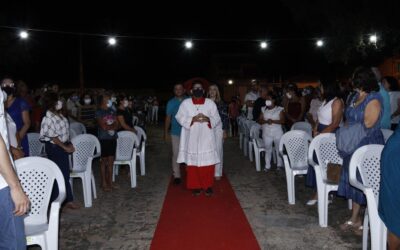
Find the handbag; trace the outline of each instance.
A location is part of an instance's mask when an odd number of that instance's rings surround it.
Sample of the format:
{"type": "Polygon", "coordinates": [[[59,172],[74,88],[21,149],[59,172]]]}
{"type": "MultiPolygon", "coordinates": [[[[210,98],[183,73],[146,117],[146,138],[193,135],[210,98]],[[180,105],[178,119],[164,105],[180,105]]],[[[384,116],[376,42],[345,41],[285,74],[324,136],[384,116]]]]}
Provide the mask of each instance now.
{"type": "Polygon", "coordinates": [[[354,152],[358,147],[363,138],[367,137],[367,130],[362,123],[354,123],[347,126],[343,126],[339,128],[336,132],[336,144],[339,154],[341,157],[345,157],[350,155],[354,153],[354,152]]]}
{"type": "Polygon", "coordinates": [[[333,163],[328,163],[327,166],[327,179],[328,183],[335,184],[339,184],[340,178],[341,173],[342,165],[333,163]]]}

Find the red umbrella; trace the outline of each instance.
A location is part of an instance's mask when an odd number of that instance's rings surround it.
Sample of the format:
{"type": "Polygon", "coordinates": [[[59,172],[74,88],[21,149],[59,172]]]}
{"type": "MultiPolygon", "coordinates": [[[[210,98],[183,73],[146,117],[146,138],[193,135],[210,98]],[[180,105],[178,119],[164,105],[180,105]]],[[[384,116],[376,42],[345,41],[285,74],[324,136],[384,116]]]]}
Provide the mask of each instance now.
{"type": "Polygon", "coordinates": [[[195,77],[195,78],[190,79],[184,82],[183,85],[186,90],[186,91],[190,91],[192,88],[193,82],[201,82],[204,90],[207,91],[209,86],[211,85],[209,81],[203,78],[199,77],[195,77]]]}

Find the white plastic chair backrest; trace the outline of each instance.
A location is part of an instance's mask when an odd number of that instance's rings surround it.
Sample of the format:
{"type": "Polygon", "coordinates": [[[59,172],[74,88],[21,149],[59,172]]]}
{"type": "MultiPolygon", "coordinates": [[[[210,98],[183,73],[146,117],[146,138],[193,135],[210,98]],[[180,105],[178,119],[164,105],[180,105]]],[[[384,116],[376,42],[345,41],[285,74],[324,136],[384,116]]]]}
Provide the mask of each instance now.
{"type": "Polygon", "coordinates": [[[303,167],[308,165],[308,160],[307,158],[309,145],[312,139],[310,135],[303,131],[299,130],[287,131],[281,138],[279,145],[279,150],[282,156],[284,153],[284,147],[290,162],[290,166],[293,168],[298,167],[303,167]]]}
{"type": "Polygon", "coordinates": [[[132,159],[133,155],[133,149],[137,146],[138,138],[133,132],[129,131],[120,131],[119,133],[118,131],[117,145],[116,152],[116,156],[115,160],[118,161],[128,161],[132,159]]]}
{"type": "Polygon", "coordinates": [[[29,156],[41,156],[41,155],[43,152],[44,144],[39,140],[40,136],[40,134],[38,133],[27,133],[27,137],[29,145],[29,156]]]}
{"type": "Polygon", "coordinates": [[[322,168],[322,176],[323,180],[326,180],[326,174],[327,164],[330,163],[338,164],[342,165],[343,159],[339,156],[338,151],[336,145],[336,138],[335,134],[331,133],[324,133],[315,137],[312,141],[309,148],[308,155],[308,160],[310,165],[316,165],[313,158],[314,152],[315,152],[318,161],[318,165],[322,168]]]}
{"type": "Polygon", "coordinates": [[[292,125],[291,130],[301,130],[307,133],[311,136],[312,136],[312,127],[310,123],[306,122],[297,122],[292,125]]]}
{"type": "Polygon", "coordinates": [[[246,120],[244,124],[245,131],[245,135],[249,137],[250,135],[250,130],[253,125],[257,123],[256,122],[252,120],[246,120]]]}
{"type": "Polygon", "coordinates": [[[86,134],[86,128],[83,123],[77,122],[74,122],[70,123],[70,129],[73,129],[78,135],[81,134],[86,134]]]}
{"type": "Polygon", "coordinates": [[[259,138],[260,136],[261,125],[257,123],[255,123],[251,126],[250,131],[250,138],[253,139],[259,138]]]}
{"type": "Polygon", "coordinates": [[[94,135],[88,134],[82,134],[73,138],[71,141],[75,149],[74,153],[72,154],[73,170],[75,172],[83,172],[87,169],[88,161],[90,161],[90,165],[93,157],[96,146],[96,141],[99,141],[98,140],[94,135]]]}
{"type": "Polygon", "coordinates": [[[361,147],[356,150],[351,159],[350,164],[350,173],[355,172],[354,168],[358,169],[362,180],[362,184],[357,180],[355,175],[350,176],[350,183],[358,188],[363,191],[365,190],[365,186],[371,188],[374,194],[376,200],[377,202],[379,197],[380,181],[380,164],[381,154],[384,147],[383,145],[372,144],[361,147]]]}
{"type": "Polygon", "coordinates": [[[139,120],[140,119],[136,116],[133,116],[132,118],[132,122],[133,126],[136,126],[138,124],[139,120]]]}
{"type": "Polygon", "coordinates": [[[48,159],[40,157],[26,157],[15,161],[16,171],[20,180],[20,182],[31,203],[29,214],[24,220],[26,224],[32,225],[39,224],[44,224],[48,222],[47,212],[54,182],[57,181],[58,185],[59,193],[57,200],[61,202],[65,199],[66,194],[64,178],[61,171],[56,164],[48,159]]]}
{"type": "Polygon", "coordinates": [[[243,134],[245,133],[244,124],[245,120],[242,118],[238,118],[238,125],[239,131],[242,135],[243,134]]]}
{"type": "Polygon", "coordinates": [[[381,129],[384,139],[385,143],[386,143],[389,138],[393,133],[395,131],[388,129],[381,129]]]}
{"type": "Polygon", "coordinates": [[[141,145],[142,142],[146,142],[147,140],[147,136],[145,132],[141,127],[137,126],[134,127],[137,132],[137,136],[139,140],[140,144],[137,145],[141,145]]]}

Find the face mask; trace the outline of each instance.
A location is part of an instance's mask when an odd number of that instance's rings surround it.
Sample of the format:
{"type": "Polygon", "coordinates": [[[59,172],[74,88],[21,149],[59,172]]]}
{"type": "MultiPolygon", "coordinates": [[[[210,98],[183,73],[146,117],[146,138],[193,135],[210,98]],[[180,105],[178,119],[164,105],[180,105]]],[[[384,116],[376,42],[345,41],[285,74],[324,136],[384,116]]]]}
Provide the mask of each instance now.
{"type": "Polygon", "coordinates": [[[292,98],[292,94],[288,93],[286,94],[287,98],[291,99],[292,98]]]}
{"type": "Polygon", "coordinates": [[[63,105],[64,104],[60,101],[57,101],[57,103],[55,107],[56,110],[58,111],[62,109],[63,105]]]}
{"type": "Polygon", "coordinates": [[[193,89],[192,92],[194,97],[198,98],[202,97],[204,92],[203,93],[203,89],[193,89]]]}
{"type": "Polygon", "coordinates": [[[107,105],[108,108],[111,108],[112,106],[112,100],[108,100],[107,105]]]}
{"type": "Polygon", "coordinates": [[[111,102],[115,103],[116,101],[116,97],[111,97],[111,102]]]}
{"type": "Polygon", "coordinates": [[[123,100],[123,107],[126,107],[124,108],[128,107],[129,103],[126,99],[124,102],[123,100]]]}
{"type": "Polygon", "coordinates": [[[2,87],[2,89],[7,95],[8,96],[14,95],[15,91],[15,88],[13,87],[5,86],[7,87],[2,87]]]}
{"type": "Polygon", "coordinates": [[[84,99],[84,103],[87,105],[89,105],[91,103],[91,99],[89,97],[88,99],[84,99]]]}
{"type": "Polygon", "coordinates": [[[272,101],[270,100],[266,100],[265,103],[267,107],[270,107],[272,105],[272,101]]]}

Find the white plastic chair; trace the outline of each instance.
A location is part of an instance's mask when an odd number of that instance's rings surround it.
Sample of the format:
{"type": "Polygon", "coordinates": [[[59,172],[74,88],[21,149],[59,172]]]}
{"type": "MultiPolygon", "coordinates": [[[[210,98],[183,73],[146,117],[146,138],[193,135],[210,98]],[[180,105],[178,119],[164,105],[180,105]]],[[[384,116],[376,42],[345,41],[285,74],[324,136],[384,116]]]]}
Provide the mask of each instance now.
{"type": "Polygon", "coordinates": [[[279,147],[279,151],[283,158],[284,162],[286,176],[288,197],[288,201],[291,205],[295,204],[295,175],[303,175],[307,174],[308,168],[308,159],[307,157],[308,153],[309,145],[312,139],[310,135],[303,131],[297,130],[292,130],[294,131],[289,131],[282,136],[280,142],[279,147]],[[284,148],[286,151],[285,153],[284,148]]]}
{"type": "Polygon", "coordinates": [[[139,121],[139,118],[137,116],[133,116],[132,118],[132,122],[133,126],[137,126],[139,121]]]}
{"type": "Polygon", "coordinates": [[[115,175],[118,175],[118,169],[119,165],[129,165],[130,169],[131,187],[135,188],[137,185],[136,166],[137,150],[137,144],[139,140],[135,133],[128,131],[119,131],[118,134],[117,142],[116,155],[115,160],[113,166],[113,172],[112,181],[115,182],[115,175]]]}
{"type": "Polygon", "coordinates": [[[77,122],[71,122],[69,126],[70,138],[71,140],[75,137],[82,134],[86,134],[86,126],[85,128],[84,124],[77,122]]]}
{"type": "Polygon", "coordinates": [[[319,225],[322,227],[327,227],[328,223],[328,200],[330,192],[338,190],[338,185],[327,182],[327,164],[330,163],[338,164],[342,165],[343,161],[338,152],[336,145],[336,139],[335,134],[331,133],[324,133],[315,137],[312,141],[309,148],[308,155],[309,164],[313,166],[315,171],[317,186],[318,199],[318,203],[319,225]],[[314,150],[318,161],[318,165],[313,161],[314,150]]]}
{"type": "Polygon", "coordinates": [[[252,144],[250,136],[250,130],[253,125],[257,123],[256,122],[252,120],[246,120],[244,123],[244,132],[245,130],[244,139],[244,154],[245,156],[249,156],[250,161],[252,161],[252,144]]]}
{"type": "Polygon", "coordinates": [[[301,130],[307,133],[311,136],[312,136],[312,127],[310,123],[306,122],[297,122],[292,125],[291,130],[301,130]]]}
{"type": "Polygon", "coordinates": [[[381,129],[384,139],[385,143],[387,142],[387,141],[394,132],[393,130],[387,129],[381,129]]]}
{"type": "Polygon", "coordinates": [[[256,168],[256,171],[261,171],[261,153],[264,152],[265,152],[264,143],[262,139],[260,137],[261,127],[259,124],[255,124],[251,129],[250,134],[251,139],[252,137],[252,141],[254,152],[256,168]]]}
{"type": "Polygon", "coordinates": [[[363,249],[367,249],[368,241],[368,224],[370,225],[371,237],[371,250],[381,250],[386,249],[386,244],[387,230],[378,213],[378,205],[380,185],[380,160],[382,151],[384,147],[383,145],[372,145],[374,144],[361,147],[355,151],[351,159],[349,169],[349,180],[351,185],[363,191],[367,199],[367,211],[364,216],[363,235],[363,249]],[[358,169],[363,183],[358,182],[356,175],[358,169]]]}
{"type": "Polygon", "coordinates": [[[146,148],[147,136],[145,132],[141,127],[137,126],[135,126],[135,130],[137,131],[137,136],[139,140],[139,144],[137,144],[137,151],[136,153],[139,158],[140,162],[141,175],[144,176],[145,174],[145,150],[146,148]]]}
{"type": "Polygon", "coordinates": [[[40,134],[38,133],[27,133],[27,137],[29,146],[29,156],[43,156],[45,155],[44,150],[44,144],[39,140],[40,136],[40,134]]]}
{"type": "Polygon", "coordinates": [[[92,207],[92,191],[93,193],[93,197],[97,199],[96,190],[95,179],[92,170],[92,163],[96,146],[98,140],[95,136],[88,134],[82,134],[72,139],[72,143],[76,151],[72,155],[72,160],[73,166],[70,175],[70,179],[71,189],[73,186],[73,178],[79,178],[82,180],[84,200],[85,207],[92,207]]]}
{"type": "Polygon", "coordinates": [[[249,135],[249,140],[248,144],[249,158],[252,163],[253,161],[253,150],[255,154],[254,142],[253,142],[255,138],[260,137],[259,134],[260,136],[261,125],[257,123],[255,123],[251,125],[249,135]]]}
{"type": "Polygon", "coordinates": [[[240,149],[243,149],[244,133],[243,123],[245,120],[246,119],[242,116],[238,116],[240,117],[237,117],[238,130],[239,136],[239,145],[240,149]]]}
{"type": "Polygon", "coordinates": [[[59,219],[60,208],[66,196],[64,177],[56,164],[48,159],[40,157],[27,157],[15,161],[16,170],[22,186],[30,200],[31,204],[30,210],[28,216],[24,218],[25,230],[27,245],[40,245],[41,249],[58,249],[59,219]],[[57,181],[59,193],[57,199],[50,204],[50,212],[48,216],[48,209],[51,195],[53,188],[54,181],[57,181]]]}

